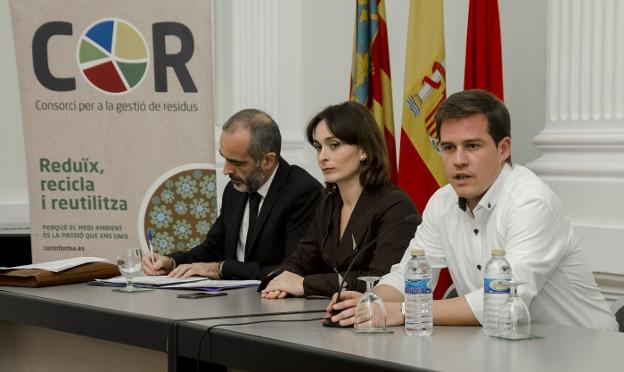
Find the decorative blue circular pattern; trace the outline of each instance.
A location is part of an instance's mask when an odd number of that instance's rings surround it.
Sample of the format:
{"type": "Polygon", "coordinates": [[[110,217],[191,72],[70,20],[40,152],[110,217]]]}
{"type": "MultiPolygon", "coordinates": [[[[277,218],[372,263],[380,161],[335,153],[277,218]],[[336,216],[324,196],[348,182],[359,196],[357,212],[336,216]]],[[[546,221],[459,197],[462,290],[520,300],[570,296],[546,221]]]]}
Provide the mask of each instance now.
{"type": "Polygon", "coordinates": [[[144,224],[146,232],[152,228],[154,250],[161,254],[168,254],[178,251],[185,251],[200,243],[204,240],[207,233],[216,219],[218,213],[216,199],[216,176],[214,170],[202,169],[189,169],[176,174],[164,181],[152,194],[146,210],[144,224]]]}

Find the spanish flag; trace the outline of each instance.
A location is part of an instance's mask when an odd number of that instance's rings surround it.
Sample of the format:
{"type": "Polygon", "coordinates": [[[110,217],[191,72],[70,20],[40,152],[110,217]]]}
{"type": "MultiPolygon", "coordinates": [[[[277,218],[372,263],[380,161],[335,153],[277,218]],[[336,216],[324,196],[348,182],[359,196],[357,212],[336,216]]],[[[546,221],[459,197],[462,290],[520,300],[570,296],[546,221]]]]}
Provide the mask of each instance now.
{"type": "Polygon", "coordinates": [[[407,43],[400,151],[399,185],[412,199],[421,213],[431,195],[441,186],[447,184],[437,142],[434,117],[437,109],[446,97],[444,28],[443,17],[443,0],[412,0],[410,4],[407,43]]]}
{"type": "MultiPolygon", "coordinates": [[[[404,93],[400,150],[399,186],[411,197],[421,214],[431,195],[446,183],[443,166],[439,150],[434,117],[437,109],[446,97],[444,28],[442,0],[412,0],[410,4],[406,57],[404,93]]],[[[452,282],[448,269],[443,269],[440,273],[433,295],[434,299],[445,298],[452,287],[452,282]]]]}
{"type": "Polygon", "coordinates": [[[357,0],[352,67],[351,72],[350,100],[361,103],[370,109],[384,137],[388,151],[390,166],[390,177],[393,183],[397,183],[396,150],[394,135],[394,126],[390,67],[386,21],[384,0],[357,0]]]}

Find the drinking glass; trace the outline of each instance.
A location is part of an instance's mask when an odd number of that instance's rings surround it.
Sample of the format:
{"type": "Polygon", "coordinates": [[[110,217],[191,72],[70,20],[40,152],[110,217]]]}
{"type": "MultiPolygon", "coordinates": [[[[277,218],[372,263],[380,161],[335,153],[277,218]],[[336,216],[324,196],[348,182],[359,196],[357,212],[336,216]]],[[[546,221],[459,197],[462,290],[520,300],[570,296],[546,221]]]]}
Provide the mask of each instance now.
{"type": "Polygon", "coordinates": [[[142,256],[141,248],[123,247],[118,250],[116,260],[120,273],[123,275],[127,282],[126,287],[114,289],[117,291],[124,292],[141,292],[149,289],[133,287],[134,278],[141,274],[142,256]]]}
{"type": "Polygon", "coordinates": [[[374,276],[364,276],[357,279],[367,282],[366,283],[367,290],[360,299],[356,307],[355,317],[356,321],[354,328],[356,332],[367,333],[375,333],[386,332],[386,312],[384,303],[381,297],[377,296],[373,291],[374,283],[380,279],[380,277],[374,276]]]}
{"type": "Polygon", "coordinates": [[[496,335],[503,338],[515,340],[529,338],[530,334],[530,314],[528,308],[522,299],[517,295],[517,287],[525,283],[526,282],[514,281],[509,281],[510,291],[507,299],[500,309],[498,326],[499,334],[496,335]]]}

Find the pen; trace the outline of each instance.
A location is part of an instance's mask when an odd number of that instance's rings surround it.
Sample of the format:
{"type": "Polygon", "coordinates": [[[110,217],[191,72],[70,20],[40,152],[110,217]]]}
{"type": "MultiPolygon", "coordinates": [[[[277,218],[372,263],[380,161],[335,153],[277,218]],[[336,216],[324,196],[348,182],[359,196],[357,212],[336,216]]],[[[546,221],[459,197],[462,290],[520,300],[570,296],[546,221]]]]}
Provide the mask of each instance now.
{"type": "Polygon", "coordinates": [[[152,230],[151,228],[147,230],[148,239],[148,243],[149,245],[151,258],[153,273],[155,276],[154,261],[154,251],[152,241],[152,230]]]}

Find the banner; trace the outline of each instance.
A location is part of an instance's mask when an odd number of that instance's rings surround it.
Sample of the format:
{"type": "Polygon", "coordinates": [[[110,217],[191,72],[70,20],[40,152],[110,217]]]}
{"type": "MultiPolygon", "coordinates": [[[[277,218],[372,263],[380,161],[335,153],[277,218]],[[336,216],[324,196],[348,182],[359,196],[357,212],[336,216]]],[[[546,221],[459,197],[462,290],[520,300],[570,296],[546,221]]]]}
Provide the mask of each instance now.
{"type": "Polygon", "coordinates": [[[397,184],[396,151],[392,99],[391,79],[385,9],[384,0],[357,0],[356,17],[351,75],[350,100],[358,102],[370,109],[377,122],[385,141],[388,151],[390,170],[390,178],[393,183],[397,184]]]}
{"type": "Polygon", "coordinates": [[[118,248],[125,246],[140,246],[146,251],[147,230],[152,229],[155,250],[164,253],[186,249],[202,241],[217,215],[214,161],[214,135],[212,97],[211,5],[209,1],[187,0],[172,2],[164,0],[111,0],[104,2],[68,0],[11,0],[11,7],[21,98],[29,190],[33,263],[76,256],[95,256],[113,259],[118,248]]]}
{"type": "Polygon", "coordinates": [[[504,101],[503,75],[500,28],[498,5],[498,0],[471,0],[469,7],[466,48],[464,82],[464,89],[482,89],[490,91],[504,101]]]}

